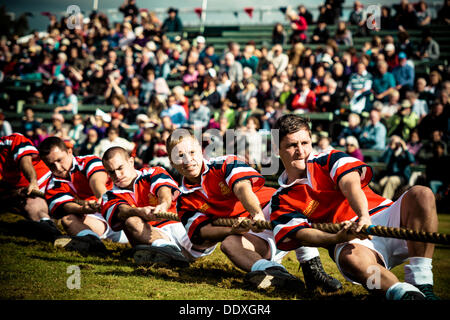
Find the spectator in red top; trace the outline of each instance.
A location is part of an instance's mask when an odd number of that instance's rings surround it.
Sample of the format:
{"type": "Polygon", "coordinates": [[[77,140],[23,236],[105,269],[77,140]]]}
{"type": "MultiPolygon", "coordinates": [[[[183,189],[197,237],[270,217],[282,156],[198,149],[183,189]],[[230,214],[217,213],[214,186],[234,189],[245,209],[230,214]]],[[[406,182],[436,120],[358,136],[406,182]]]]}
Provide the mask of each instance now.
{"type": "Polygon", "coordinates": [[[300,90],[295,95],[291,95],[292,99],[289,105],[292,110],[301,110],[304,112],[313,112],[316,108],[316,94],[310,89],[308,81],[305,79],[300,80],[300,90]]]}
{"type": "Polygon", "coordinates": [[[295,11],[291,10],[286,13],[288,19],[289,19],[292,30],[292,34],[290,38],[290,43],[293,44],[300,42],[304,43],[307,41],[307,37],[306,32],[308,28],[308,25],[305,18],[303,16],[299,16],[295,11]]]}
{"type": "Polygon", "coordinates": [[[399,65],[399,61],[398,56],[395,49],[395,45],[392,43],[388,43],[384,46],[385,58],[386,62],[387,62],[389,67],[388,71],[390,72],[396,67],[399,65]]]}

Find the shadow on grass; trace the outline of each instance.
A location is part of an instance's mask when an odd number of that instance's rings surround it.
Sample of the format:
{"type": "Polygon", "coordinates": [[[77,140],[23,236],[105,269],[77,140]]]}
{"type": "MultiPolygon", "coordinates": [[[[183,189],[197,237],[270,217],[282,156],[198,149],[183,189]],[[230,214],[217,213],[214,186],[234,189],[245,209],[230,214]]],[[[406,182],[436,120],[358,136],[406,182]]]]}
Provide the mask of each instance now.
{"type": "Polygon", "coordinates": [[[114,257],[99,257],[92,255],[83,255],[77,252],[70,252],[61,250],[60,253],[64,253],[65,257],[53,257],[33,255],[28,256],[33,259],[37,259],[50,262],[64,262],[72,264],[89,264],[103,266],[129,266],[133,264],[122,260],[115,259],[114,257]]]}
{"type": "Polygon", "coordinates": [[[26,238],[30,240],[50,242],[54,239],[47,235],[42,233],[40,229],[36,228],[37,223],[29,220],[22,219],[17,221],[13,222],[0,221],[0,234],[7,236],[20,237],[26,238]]]}

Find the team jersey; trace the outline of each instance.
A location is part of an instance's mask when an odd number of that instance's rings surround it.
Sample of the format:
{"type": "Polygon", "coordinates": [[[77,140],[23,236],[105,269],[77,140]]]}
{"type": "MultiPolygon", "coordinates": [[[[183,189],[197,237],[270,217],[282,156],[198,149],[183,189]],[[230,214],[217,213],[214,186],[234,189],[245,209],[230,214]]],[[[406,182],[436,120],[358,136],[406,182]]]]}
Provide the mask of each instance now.
{"type": "MultiPolygon", "coordinates": [[[[158,191],[161,187],[166,187],[170,188],[176,197],[179,193],[177,184],[166,170],[161,167],[153,167],[149,168],[144,168],[140,170],[136,170],[137,176],[134,182],[132,191],[115,186],[110,190],[105,193],[102,197],[102,214],[108,223],[115,232],[123,229],[123,222],[117,217],[118,211],[118,207],[123,204],[133,207],[155,206],[159,204],[157,195],[158,191]]],[[[157,220],[153,221],[148,221],[148,224],[154,227],[162,227],[169,224],[179,222],[172,220],[157,220]]],[[[176,213],[176,202],[174,199],[171,206],[167,211],[176,213]]]]}
{"type": "Polygon", "coordinates": [[[269,202],[271,197],[276,190],[272,188],[264,187],[265,180],[262,175],[243,161],[232,155],[227,156],[219,157],[208,160],[204,160],[202,170],[200,185],[188,185],[184,179],[180,188],[181,194],[178,198],[177,203],[177,212],[191,240],[195,237],[201,227],[206,224],[210,223],[213,219],[223,217],[247,217],[250,215],[232,191],[235,184],[242,180],[250,180],[252,183],[252,189],[260,201],[261,208],[265,207],[269,202]]]}
{"type": "Polygon", "coordinates": [[[332,150],[326,153],[312,154],[307,158],[307,178],[299,179],[286,186],[287,176],[285,171],[278,180],[280,187],[272,197],[270,205],[270,217],[277,246],[281,250],[287,251],[300,247],[299,242],[289,237],[301,229],[311,227],[309,222],[318,223],[328,222],[337,223],[348,220],[355,220],[359,217],[351,208],[348,201],[339,189],[338,184],[341,178],[346,174],[353,171],[359,171],[361,178],[361,187],[368,201],[369,215],[375,214],[394,203],[374,193],[368,185],[372,178],[372,169],[366,164],[357,159],[337,150],[332,150]]]}
{"type": "MultiPolygon", "coordinates": [[[[63,205],[69,202],[74,202],[75,199],[88,200],[97,200],[89,185],[89,181],[93,174],[100,172],[106,172],[100,158],[92,155],[86,156],[73,156],[73,161],[69,179],[60,178],[52,175],[45,192],[45,196],[49,207],[50,214],[55,217],[59,218],[64,215],[61,209],[63,205]]],[[[107,190],[111,189],[113,185],[111,180],[109,178],[106,186],[107,190]]]]}
{"type": "Polygon", "coordinates": [[[51,174],[49,169],[39,157],[39,152],[28,138],[19,133],[13,133],[11,135],[0,137],[0,180],[3,187],[0,188],[5,190],[11,187],[15,188],[26,187],[29,185],[29,181],[20,170],[20,162],[23,157],[28,156],[32,156],[32,164],[36,172],[38,185],[41,191],[44,191],[47,183],[50,178],[51,174]]]}

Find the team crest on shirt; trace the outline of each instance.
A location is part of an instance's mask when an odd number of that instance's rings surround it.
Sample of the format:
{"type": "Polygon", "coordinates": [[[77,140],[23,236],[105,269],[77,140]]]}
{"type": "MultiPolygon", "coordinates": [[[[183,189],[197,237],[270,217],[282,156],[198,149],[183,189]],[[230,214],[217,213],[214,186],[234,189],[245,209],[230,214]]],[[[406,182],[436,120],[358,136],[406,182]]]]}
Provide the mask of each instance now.
{"type": "Polygon", "coordinates": [[[220,192],[221,190],[222,195],[227,195],[231,193],[231,190],[222,180],[219,184],[220,192]]]}
{"type": "Polygon", "coordinates": [[[319,202],[315,200],[311,200],[308,204],[306,208],[303,212],[303,214],[307,217],[308,217],[315,211],[319,204],[319,202]]]}
{"type": "Polygon", "coordinates": [[[199,211],[203,213],[204,213],[211,207],[206,203],[205,203],[200,207],[199,211]]]}
{"type": "Polygon", "coordinates": [[[148,195],[149,201],[149,205],[152,206],[157,206],[158,204],[158,199],[155,195],[151,194],[148,195]]]}

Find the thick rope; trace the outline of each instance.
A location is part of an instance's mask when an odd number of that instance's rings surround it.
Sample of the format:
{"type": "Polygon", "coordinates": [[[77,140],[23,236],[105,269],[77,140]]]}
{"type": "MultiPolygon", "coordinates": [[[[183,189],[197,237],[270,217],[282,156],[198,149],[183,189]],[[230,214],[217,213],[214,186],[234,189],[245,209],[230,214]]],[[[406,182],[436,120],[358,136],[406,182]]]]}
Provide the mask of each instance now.
{"type": "MultiPolygon", "coordinates": [[[[450,235],[448,234],[434,233],[422,231],[418,231],[404,228],[397,228],[371,225],[371,226],[364,225],[360,233],[376,236],[402,239],[407,240],[450,245],[450,235]]],[[[336,223],[312,223],[311,226],[316,229],[330,233],[336,233],[340,231],[343,225],[336,223]]],[[[236,223],[236,218],[218,218],[212,222],[213,225],[231,227],[236,223]]],[[[165,212],[155,214],[158,218],[179,221],[178,217],[175,213],[165,212]]],[[[271,222],[258,220],[254,222],[256,227],[260,229],[265,229],[272,230],[271,222]]],[[[250,226],[251,221],[250,219],[246,219],[241,222],[240,226],[245,228],[250,226]]]]}
{"type": "MultiPolygon", "coordinates": [[[[364,225],[360,233],[376,236],[401,239],[415,241],[449,245],[450,243],[450,234],[445,234],[434,232],[417,231],[405,228],[399,228],[371,225],[372,226],[364,225]]],[[[329,233],[336,233],[340,231],[342,227],[342,225],[338,223],[312,223],[310,227],[329,233]]],[[[265,229],[272,230],[272,224],[268,221],[260,221],[262,220],[253,221],[249,219],[245,219],[240,222],[239,227],[248,228],[253,223],[257,228],[263,230],[265,229]]],[[[218,218],[211,223],[215,226],[233,227],[236,223],[237,219],[233,218],[218,218]]],[[[178,221],[180,220],[177,214],[169,212],[155,213],[155,216],[159,219],[164,219],[178,221]]],[[[32,195],[35,196],[44,197],[43,192],[32,191],[32,195]]],[[[75,200],[78,204],[83,205],[84,200],[75,200]]]]}

